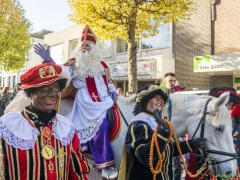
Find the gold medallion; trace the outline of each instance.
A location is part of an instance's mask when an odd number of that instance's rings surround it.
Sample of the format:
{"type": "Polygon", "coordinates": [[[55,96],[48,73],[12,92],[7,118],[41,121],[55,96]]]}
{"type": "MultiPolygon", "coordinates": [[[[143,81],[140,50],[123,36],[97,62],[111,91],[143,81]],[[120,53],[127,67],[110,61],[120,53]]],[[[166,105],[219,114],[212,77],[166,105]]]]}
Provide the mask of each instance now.
{"type": "Polygon", "coordinates": [[[44,145],[42,148],[42,149],[41,153],[44,159],[48,160],[52,159],[55,153],[54,154],[54,150],[52,146],[48,145],[44,145]]]}

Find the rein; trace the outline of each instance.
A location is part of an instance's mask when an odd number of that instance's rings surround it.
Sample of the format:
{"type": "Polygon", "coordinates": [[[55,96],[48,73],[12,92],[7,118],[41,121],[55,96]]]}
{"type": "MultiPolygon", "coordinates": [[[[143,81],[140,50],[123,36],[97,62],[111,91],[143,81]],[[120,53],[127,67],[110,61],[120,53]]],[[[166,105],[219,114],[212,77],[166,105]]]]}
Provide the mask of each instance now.
{"type": "Polygon", "coordinates": [[[117,104],[116,102],[115,104],[118,108],[121,115],[124,121],[127,126],[128,128],[129,126],[129,125],[121,110],[117,104]]]}
{"type": "Polygon", "coordinates": [[[206,103],[204,108],[203,115],[198,125],[196,130],[195,131],[193,137],[192,138],[193,140],[201,124],[201,128],[200,137],[203,138],[204,134],[205,125],[206,115],[210,112],[207,112],[207,107],[209,103],[212,99],[210,99],[212,98],[208,99],[206,103]]]}
{"type": "MultiPolygon", "coordinates": [[[[236,156],[239,156],[235,153],[231,153],[220,151],[214,150],[202,149],[203,156],[202,154],[201,157],[202,155],[204,160],[205,158],[206,160],[208,153],[215,154],[217,154],[226,156],[233,157],[226,160],[215,162],[215,161],[212,163],[207,163],[207,165],[214,165],[222,163],[236,159],[240,158],[236,156]]],[[[209,103],[212,99],[210,99],[212,98],[208,99],[205,105],[202,117],[196,129],[192,138],[193,140],[195,136],[200,127],[201,124],[200,137],[201,138],[205,137],[204,136],[205,123],[206,119],[206,115],[210,113],[208,112],[207,111],[207,107],[209,103]]],[[[200,155],[195,154],[198,156],[200,155]]],[[[196,166],[196,163],[195,164],[196,166]]]]}

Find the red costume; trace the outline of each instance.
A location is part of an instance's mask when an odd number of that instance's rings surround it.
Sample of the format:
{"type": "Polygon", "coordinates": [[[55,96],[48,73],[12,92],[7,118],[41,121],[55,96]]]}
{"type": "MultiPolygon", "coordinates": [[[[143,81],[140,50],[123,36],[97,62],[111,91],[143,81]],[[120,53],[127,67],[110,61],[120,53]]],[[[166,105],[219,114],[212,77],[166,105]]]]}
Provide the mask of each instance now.
{"type": "MultiPolygon", "coordinates": [[[[87,180],[87,174],[90,169],[87,161],[81,153],[81,148],[78,136],[75,130],[73,123],[66,118],[59,114],[54,110],[49,113],[41,110],[37,109],[32,105],[26,107],[22,112],[11,112],[4,115],[0,118],[0,137],[1,171],[0,175],[5,179],[10,180],[16,179],[23,180],[31,179],[38,180],[56,179],[61,180],[87,180]]],[[[38,88],[45,85],[49,85],[57,81],[66,79],[60,75],[62,70],[60,66],[50,63],[46,63],[34,67],[21,76],[22,89],[38,88]]]]}

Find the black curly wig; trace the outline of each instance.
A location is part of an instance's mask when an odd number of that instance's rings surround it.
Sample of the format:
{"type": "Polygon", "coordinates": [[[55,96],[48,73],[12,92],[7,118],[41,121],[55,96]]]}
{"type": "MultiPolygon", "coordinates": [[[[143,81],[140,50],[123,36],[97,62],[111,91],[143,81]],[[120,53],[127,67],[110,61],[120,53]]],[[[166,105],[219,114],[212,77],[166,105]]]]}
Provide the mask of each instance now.
{"type": "MultiPolygon", "coordinates": [[[[34,88],[24,89],[24,91],[27,97],[31,97],[31,93],[32,94],[39,88],[37,87],[32,87],[34,88]]],[[[67,81],[67,79],[60,79],[54,82],[58,82],[60,87],[60,92],[65,88],[67,81]]]]}
{"type": "MultiPolygon", "coordinates": [[[[168,96],[160,89],[156,89],[158,90],[155,90],[151,92],[147,95],[143,97],[140,101],[141,102],[137,102],[134,108],[133,113],[135,116],[140,113],[146,111],[146,108],[149,101],[151,99],[157,95],[163,96],[162,97],[164,101],[164,103],[166,103],[168,99],[168,96]]],[[[148,90],[149,88],[152,84],[148,84],[144,86],[137,91],[137,95],[138,94],[142,91],[144,90],[148,90]]]]}

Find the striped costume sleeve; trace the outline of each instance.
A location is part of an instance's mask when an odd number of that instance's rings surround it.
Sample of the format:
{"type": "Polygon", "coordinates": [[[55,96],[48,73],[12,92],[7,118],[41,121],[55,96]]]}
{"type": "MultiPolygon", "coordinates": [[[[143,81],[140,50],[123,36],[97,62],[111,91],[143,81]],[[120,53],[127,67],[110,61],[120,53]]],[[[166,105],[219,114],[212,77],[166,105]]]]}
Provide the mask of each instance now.
{"type": "Polygon", "coordinates": [[[87,175],[90,171],[90,168],[87,160],[83,154],[81,152],[81,147],[79,141],[79,139],[76,133],[75,134],[71,143],[71,156],[70,161],[69,176],[68,178],[72,180],[88,180],[87,175]]]}

